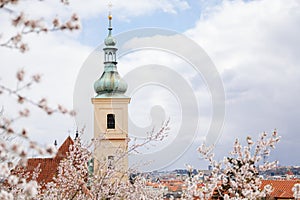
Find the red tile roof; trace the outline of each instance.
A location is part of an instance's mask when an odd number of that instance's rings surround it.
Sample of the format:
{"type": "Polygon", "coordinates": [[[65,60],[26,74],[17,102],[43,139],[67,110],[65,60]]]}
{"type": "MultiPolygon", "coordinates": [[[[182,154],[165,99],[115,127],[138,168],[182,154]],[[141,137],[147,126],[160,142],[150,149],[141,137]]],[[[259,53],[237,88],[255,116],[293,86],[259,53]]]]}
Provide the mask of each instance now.
{"type": "Polygon", "coordinates": [[[273,188],[273,192],[271,193],[271,197],[277,198],[288,199],[293,199],[293,194],[292,190],[293,186],[297,183],[300,183],[300,180],[262,180],[261,189],[263,189],[265,185],[271,185],[273,188]]]}
{"type": "Polygon", "coordinates": [[[68,151],[69,153],[69,149],[70,145],[73,145],[74,143],[74,142],[70,136],[68,136],[64,142],[59,148],[56,155],[56,158],[66,158],[67,156],[68,151]]]}
{"type": "Polygon", "coordinates": [[[30,173],[30,175],[29,179],[30,179],[32,178],[32,174],[37,167],[39,166],[40,172],[37,178],[38,183],[47,183],[53,180],[53,177],[57,174],[57,170],[60,162],[62,159],[66,158],[69,151],[69,146],[74,144],[74,142],[69,135],[64,142],[59,148],[55,157],[51,158],[32,158],[28,159],[27,166],[24,170],[25,170],[25,173],[30,173]]]}

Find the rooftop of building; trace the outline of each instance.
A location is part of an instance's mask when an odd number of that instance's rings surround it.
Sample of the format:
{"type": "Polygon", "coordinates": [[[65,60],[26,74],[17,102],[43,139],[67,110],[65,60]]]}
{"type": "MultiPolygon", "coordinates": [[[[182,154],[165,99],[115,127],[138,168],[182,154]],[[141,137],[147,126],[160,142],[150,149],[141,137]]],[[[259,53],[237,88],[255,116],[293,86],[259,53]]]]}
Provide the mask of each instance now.
{"type": "Polygon", "coordinates": [[[22,171],[26,174],[30,174],[29,175],[28,179],[32,179],[32,176],[35,170],[38,169],[40,170],[39,174],[37,178],[37,182],[41,184],[45,184],[52,181],[56,174],[57,174],[57,170],[59,165],[61,161],[62,160],[66,158],[68,154],[70,145],[74,145],[74,142],[70,136],[69,135],[60,147],[59,147],[57,152],[55,156],[51,158],[29,158],[27,164],[26,168],[20,168],[16,170],[18,171],[22,171]]]}

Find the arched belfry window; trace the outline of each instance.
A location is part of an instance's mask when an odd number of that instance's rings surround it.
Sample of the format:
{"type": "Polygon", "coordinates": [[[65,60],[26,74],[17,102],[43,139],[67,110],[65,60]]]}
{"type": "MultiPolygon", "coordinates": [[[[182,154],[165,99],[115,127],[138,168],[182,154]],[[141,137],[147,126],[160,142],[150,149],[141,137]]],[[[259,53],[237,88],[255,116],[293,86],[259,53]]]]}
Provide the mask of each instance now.
{"type": "Polygon", "coordinates": [[[112,52],[109,52],[108,55],[108,61],[113,61],[113,56],[112,52]]]}
{"type": "Polygon", "coordinates": [[[115,129],[115,115],[113,114],[107,114],[107,129],[115,129]]]}

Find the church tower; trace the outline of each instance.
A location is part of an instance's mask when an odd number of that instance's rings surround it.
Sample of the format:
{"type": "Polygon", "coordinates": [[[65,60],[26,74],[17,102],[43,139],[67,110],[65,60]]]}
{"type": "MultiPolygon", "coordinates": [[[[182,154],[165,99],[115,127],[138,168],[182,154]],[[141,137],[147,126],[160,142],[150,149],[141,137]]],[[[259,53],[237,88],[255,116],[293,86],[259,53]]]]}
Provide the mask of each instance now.
{"type": "Polygon", "coordinates": [[[105,47],[103,48],[104,54],[104,71],[101,76],[94,84],[94,89],[97,94],[92,100],[94,107],[94,138],[95,142],[94,157],[94,172],[99,175],[105,173],[108,169],[112,168],[120,174],[115,178],[124,177],[125,179],[128,169],[128,105],[130,102],[130,98],[124,95],[127,89],[127,84],[120,76],[117,70],[117,65],[116,54],[117,50],[116,45],[116,41],[112,34],[112,27],[111,23],[113,15],[109,14],[108,19],[109,20],[108,35],[104,41],[105,47]]]}

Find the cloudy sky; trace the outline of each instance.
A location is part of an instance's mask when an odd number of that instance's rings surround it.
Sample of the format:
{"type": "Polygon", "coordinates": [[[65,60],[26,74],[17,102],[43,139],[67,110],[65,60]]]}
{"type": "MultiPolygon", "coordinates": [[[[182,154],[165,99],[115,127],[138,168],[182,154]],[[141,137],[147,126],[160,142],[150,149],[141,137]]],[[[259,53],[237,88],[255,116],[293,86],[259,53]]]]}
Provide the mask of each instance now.
{"type": "MultiPolygon", "coordinates": [[[[216,0],[212,1],[198,0],[189,1],[181,0],[137,0],[123,1],[113,0],[112,5],[114,34],[119,34],[121,38],[129,31],[150,27],[178,32],[191,40],[190,46],[194,41],[204,52],[193,52],[191,56],[204,55],[212,61],[224,88],[225,100],[225,119],[221,132],[213,133],[219,136],[216,142],[215,153],[218,158],[222,158],[230,149],[235,138],[244,138],[249,135],[255,138],[263,131],[272,132],[275,127],[283,138],[269,159],[279,160],[281,165],[299,165],[300,156],[295,150],[300,142],[299,132],[300,68],[300,2],[296,0],[266,0],[248,1],[234,0],[228,1],[216,0]]],[[[169,138],[160,144],[156,144],[144,150],[146,155],[152,152],[160,152],[162,159],[168,159],[170,151],[165,151],[171,144],[179,145],[177,138],[193,140],[178,153],[175,145],[174,154],[168,168],[183,168],[185,163],[189,163],[196,167],[207,167],[195,150],[206,138],[213,119],[213,89],[204,72],[196,72],[191,64],[182,59],[181,55],[169,53],[166,49],[146,49],[136,52],[132,52],[120,57],[118,66],[122,77],[130,77],[129,82],[135,77],[140,80],[153,77],[153,84],[135,85],[130,94],[132,101],[129,107],[130,127],[129,133],[134,137],[148,130],[155,122],[159,123],[166,118],[171,118],[169,138]],[[191,134],[186,128],[183,136],[179,133],[181,128],[194,127],[191,134]],[[149,65],[153,71],[141,68],[149,65]],[[185,90],[183,80],[191,90],[185,90]],[[159,82],[169,78],[170,82],[159,82]]],[[[74,102],[89,102],[93,94],[92,84],[102,73],[101,62],[102,56],[99,47],[107,34],[107,25],[108,1],[86,1],[72,0],[67,8],[51,1],[26,2],[19,5],[17,9],[26,11],[31,16],[46,19],[57,16],[64,18],[74,11],[80,16],[82,28],[77,32],[71,32],[29,35],[24,38],[30,44],[30,51],[24,54],[11,50],[1,48],[1,82],[13,87],[16,69],[24,68],[28,74],[39,72],[43,74],[43,82],[26,93],[32,98],[47,97],[52,105],[59,103],[71,108],[74,102]],[[76,93],[76,84],[80,83],[87,92],[76,93]],[[83,71],[89,68],[89,62],[92,66],[90,70],[83,71]]],[[[18,122],[18,126],[26,125],[30,131],[31,137],[43,144],[52,143],[56,138],[60,145],[68,135],[74,136],[74,131],[77,127],[75,120],[65,116],[55,115],[49,117],[39,112],[34,112],[29,120],[18,122]]],[[[78,107],[86,111],[78,122],[79,126],[86,125],[87,134],[92,133],[92,104],[78,107]]],[[[13,32],[8,21],[12,16],[5,13],[0,13],[1,32],[4,37],[13,32]]],[[[7,114],[12,116],[18,111],[9,98],[1,97],[7,114]]],[[[158,38],[154,33],[149,43],[157,41],[168,42],[168,38],[158,38]]],[[[176,48],[179,52],[183,46],[178,44],[176,48]]],[[[134,39],[141,39],[138,34],[134,39]]],[[[210,66],[204,62],[204,66],[210,66]]]]}

